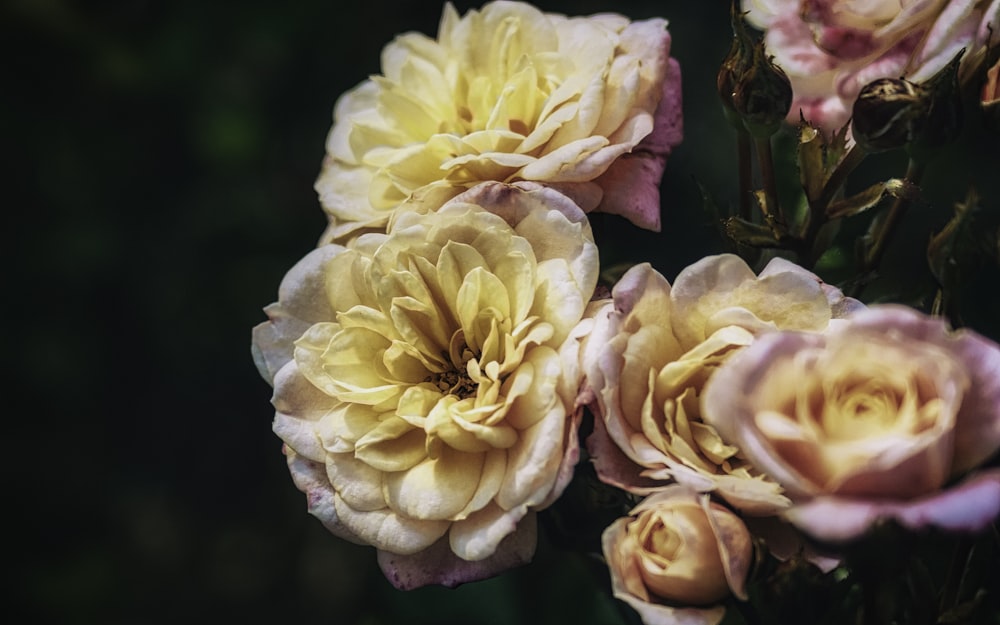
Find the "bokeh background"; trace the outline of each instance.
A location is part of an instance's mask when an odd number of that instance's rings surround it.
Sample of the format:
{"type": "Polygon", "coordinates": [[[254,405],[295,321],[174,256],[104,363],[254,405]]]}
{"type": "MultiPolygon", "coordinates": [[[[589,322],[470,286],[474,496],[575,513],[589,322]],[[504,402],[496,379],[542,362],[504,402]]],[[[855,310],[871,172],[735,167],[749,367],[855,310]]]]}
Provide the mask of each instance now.
{"type": "MultiPolygon", "coordinates": [[[[442,3],[426,0],[335,2],[331,0],[208,2],[201,0],[7,0],[0,5],[2,179],[4,214],[4,336],[6,412],[4,463],[7,538],[7,611],[25,623],[160,625],[178,623],[414,624],[617,623],[622,617],[585,556],[561,550],[543,537],[535,563],[499,578],[453,590],[430,588],[401,594],[383,580],[372,549],[351,545],[329,535],[312,516],[288,477],[278,439],[271,433],[270,389],[253,368],[249,336],[287,268],[313,247],[326,221],[313,190],[335,99],[378,69],[381,46],[405,30],[435,34],[442,3]]],[[[730,202],[735,195],[735,144],[716,101],[714,72],[729,48],[728,3],[723,1],[537,1],[543,10],[575,14],[616,11],[634,18],[668,17],[675,55],[683,66],[686,141],[672,155],[664,182],[664,233],[635,232],[617,217],[594,222],[602,248],[618,262],[651,261],[671,279],[682,266],[723,247],[702,208],[699,183],[730,202]]],[[[480,3],[455,2],[461,12],[480,3]]]]}

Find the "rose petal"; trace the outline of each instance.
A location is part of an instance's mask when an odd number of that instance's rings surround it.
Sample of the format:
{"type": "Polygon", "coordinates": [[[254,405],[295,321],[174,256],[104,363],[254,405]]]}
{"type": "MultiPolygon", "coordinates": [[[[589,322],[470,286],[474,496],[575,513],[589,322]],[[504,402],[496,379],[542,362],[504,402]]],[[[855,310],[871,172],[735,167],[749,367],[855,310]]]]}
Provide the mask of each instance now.
{"type": "Polygon", "coordinates": [[[357,544],[367,544],[366,540],[356,535],[341,522],[337,514],[334,501],[337,495],[327,479],[324,465],[310,460],[299,455],[286,446],[282,448],[285,454],[290,474],[296,487],[306,495],[308,512],[319,519],[325,528],[336,536],[357,544]]]}
{"type": "Polygon", "coordinates": [[[632,152],[616,160],[596,181],[603,189],[603,200],[596,210],[624,217],[639,227],[658,232],[661,228],[661,213],[660,186],[667,158],[674,147],[683,140],[680,68],[677,62],[671,58],[663,84],[663,95],[655,111],[653,131],[639,142],[632,152]]]}
{"type": "Polygon", "coordinates": [[[955,440],[955,456],[952,470],[954,474],[963,473],[981,464],[995,454],[1000,440],[1000,346],[968,330],[960,330],[954,338],[953,349],[972,377],[971,387],[962,402],[962,406],[957,417],[955,440]]]}
{"type": "Polygon", "coordinates": [[[979,532],[1000,516],[1000,470],[985,471],[946,491],[905,503],[890,501],[860,500],[826,497],[819,497],[790,509],[784,515],[794,524],[815,538],[826,541],[839,542],[852,540],[862,535],[875,523],[882,520],[896,520],[909,529],[918,530],[934,527],[948,531],[979,532]]]}
{"type": "Polygon", "coordinates": [[[326,452],[317,431],[317,422],[340,402],[323,393],[302,376],[294,362],[288,362],[277,374],[274,379],[275,393],[272,401],[276,409],[273,430],[281,439],[299,454],[319,463],[325,462],[326,452]]]}
{"type": "Polygon", "coordinates": [[[642,475],[642,467],[636,463],[622,452],[621,447],[610,438],[603,418],[597,413],[598,417],[594,419],[593,432],[586,438],[586,445],[591,461],[594,465],[598,478],[605,483],[638,494],[648,494],[662,485],[659,481],[647,478],[642,475]]]}
{"type": "Polygon", "coordinates": [[[333,312],[324,290],[326,265],[346,250],[338,245],[329,245],[313,250],[294,265],[280,282],[278,293],[278,302],[264,308],[270,320],[254,327],[252,344],[254,361],[262,377],[273,385],[274,375],[291,359],[292,345],[314,322],[332,318],[333,312]]]}
{"type": "Polygon", "coordinates": [[[378,550],[378,563],[386,578],[399,590],[409,590],[433,584],[454,588],[466,583],[487,579],[507,570],[530,562],[534,554],[536,541],[536,522],[534,513],[529,513],[519,522],[516,530],[504,538],[488,558],[475,561],[463,560],[454,554],[447,539],[443,538],[425,550],[413,555],[401,555],[378,550]]]}

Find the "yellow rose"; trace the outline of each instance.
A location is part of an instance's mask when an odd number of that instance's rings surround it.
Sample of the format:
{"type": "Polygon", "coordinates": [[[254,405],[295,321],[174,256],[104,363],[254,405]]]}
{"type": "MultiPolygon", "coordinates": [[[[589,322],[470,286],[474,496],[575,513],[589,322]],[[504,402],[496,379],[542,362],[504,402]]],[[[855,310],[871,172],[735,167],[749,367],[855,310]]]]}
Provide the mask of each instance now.
{"type": "Polygon", "coordinates": [[[750,534],[742,520],[725,507],[710,501],[708,496],[679,485],[675,485],[647,498],[631,511],[631,517],[619,519],[606,529],[602,537],[603,550],[611,575],[613,595],[636,609],[646,625],[715,625],[722,620],[725,610],[719,603],[731,595],[746,600],[745,584],[752,558],[752,542],[750,534]]]}
{"type": "Polygon", "coordinates": [[[596,284],[598,258],[585,213],[563,194],[533,183],[486,183],[460,195],[433,213],[410,212],[399,218],[391,234],[362,235],[351,249],[329,244],[313,251],[288,273],[279,290],[279,302],[265,309],[271,320],[254,329],[254,352],[261,373],[274,384],[275,432],[283,440],[293,479],[307,495],[310,511],[337,535],[377,547],[386,576],[402,588],[437,582],[452,585],[490,575],[531,558],[534,546],[534,512],[549,505],[564,489],[577,458],[575,397],[579,379],[569,380],[560,350],[582,315],[596,284]]]}
{"type": "Polygon", "coordinates": [[[659,185],[667,152],[681,139],[679,66],[669,56],[670,38],[662,18],[631,23],[620,15],[604,14],[579,19],[544,13],[526,3],[499,1],[460,17],[452,5],[446,3],[436,40],[415,32],[399,36],[382,51],[382,75],[373,77],[342,96],[336,104],[323,167],[315,186],[330,222],[321,242],[341,242],[367,229],[383,229],[394,211],[417,191],[439,186],[455,194],[482,181],[532,180],[557,185],[587,211],[596,208],[626,216],[644,227],[659,229],[659,185]],[[630,193],[607,192],[627,184],[630,193]]]}
{"type": "Polygon", "coordinates": [[[806,3],[783,0],[742,0],[751,24],[766,31],[766,47],[791,80],[794,96],[788,120],[798,124],[801,114],[813,124],[832,131],[841,128],[851,116],[853,104],[863,86],[876,79],[904,77],[913,82],[924,81],[948,64],[962,48],[967,50],[962,62],[968,66],[984,52],[990,31],[997,32],[1000,27],[1000,0],[874,0],[860,3],[847,0],[822,0],[806,3]]]}
{"type": "Polygon", "coordinates": [[[726,439],[734,442],[754,465],[783,486],[795,505],[783,514],[807,532],[825,540],[854,538],[879,518],[893,518],[912,528],[930,524],[952,529],[980,529],[1000,513],[1000,471],[984,471],[960,487],[941,491],[950,482],[975,468],[1000,450],[1000,346],[970,331],[949,332],[943,321],[900,306],[879,306],[853,314],[847,321],[824,335],[784,332],[764,336],[720,369],[705,389],[702,414],[726,439]]]}
{"type": "Polygon", "coordinates": [[[738,447],[702,420],[700,399],[703,387],[717,369],[737,351],[752,343],[757,335],[778,329],[825,331],[832,320],[861,305],[821,282],[816,276],[785,260],[775,259],[758,276],[736,255],[709,256],[683,270],[672,286],[646,263],[630,269],[613,289],[613,298],[594,314],[593,331],[584,340],[581,355],[597,423],[588,444],[601,480],[641,495],[656,491],[672,481],[682,482],[700,491],[717,491],[724,499],[748,512],[769,513],[788,505],[779,487],[746,462],[738,447]]]}

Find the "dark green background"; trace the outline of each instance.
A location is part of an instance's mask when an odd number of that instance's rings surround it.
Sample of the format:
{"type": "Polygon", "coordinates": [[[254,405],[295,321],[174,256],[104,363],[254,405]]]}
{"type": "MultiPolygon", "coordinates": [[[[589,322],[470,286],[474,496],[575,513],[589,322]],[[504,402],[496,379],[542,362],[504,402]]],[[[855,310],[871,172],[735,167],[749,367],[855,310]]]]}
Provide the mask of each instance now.
{"type": "MultiPolygon", "coordinates": [[[[0,5],[0,124],[4,217],[4,310],[7,402],[4,453],[7,527],[9,611],[21,622],[128,624],[205,623],[615,623],[619,617],[580,556],[559,552],[543,541],[536,564],[492,580],[451,591],[434,587],[403,594],[392,589],[377,570],[374,551],[332,538],[305,511],[305,500],[288,478],[278,440],[271,432],[270,387],[257,375],[250,357],[250,333],[286,270],[314,245],[326,221],[311,187],[319,169],[334,102],[340,93],[379,70],[379,50],[397,33],[411,29],[434,34],[442,5],[429,1],[265,2],[11,0],[0,5]]],[[[615,218],[594,221],[603,249],[617,261],[651,260],[671,278],[683,265],[723,248],[701,210],[695,177],[729,203],[736,193],[733,138],[724,124],[715,96],[715,70],[729,47],[728,3],[663,0],[659,2],[538,2],[544,10],[581,14],[615,10],[636,19],[660,15],[670,19],[674,50],[683,67],[686,141],[671,158],[664,183],[664,233],[635,232],[615,218]],[[610,240],[627,234],[626,248],[610,240]]]]}

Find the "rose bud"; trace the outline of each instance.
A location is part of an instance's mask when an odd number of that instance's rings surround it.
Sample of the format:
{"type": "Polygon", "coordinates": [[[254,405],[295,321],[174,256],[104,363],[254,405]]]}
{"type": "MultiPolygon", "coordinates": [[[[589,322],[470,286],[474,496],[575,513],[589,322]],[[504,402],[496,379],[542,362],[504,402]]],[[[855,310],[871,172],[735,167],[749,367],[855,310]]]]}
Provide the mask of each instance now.
{"type": "Polygon", "coordinates": [[[790,110],[793,95],[790,82],[783,70],[772,62],[772,57],[766,55],[763,40],[754,46],[752,64],[737,82],[733,94],[733,106],[742,118],[747,129],[751,134],[759,138],[768,137],[778,130],[790,110]]]}
{"type": "Polygon", "coordinates": [[[903,147],[911,143],[921,130],[927,115],[927,102],[923,95],[921,86],[903,79],[882,78],[869,83],[863,87],[853,106],[852,133],[856,142],[871,152],[884,151],[903,147]]]}
{"type": "Polygon", "coordinates": [[[632,516],[619,519],[606,529],[602,537],[603,550],[610,572],[614,596],[632,606],[647,625],[686,623],[690,625],[715,625],[721,621],[725,611],[721,603],[731,595],[746,600],[745,586],[753,555],[751,535],[741,519],[725,507],[711,502],[708,494],[699,494],[679,484],[650,496],[630,512],[632,516]]]}
{"type": "Polygon", "coordinates": [[[731,6],[731,23],[734,35],[730,49],[717,74],[717,88],[723,107],[723,113],[731,125],[740,130],[744,129],[744,124],[733,102],[737,82],[749,68],[752,62],[753,54],[753,42],[746,29],[742,14],[738,13],[735,1],[731,6]]]}
{"type": "Polygon", "coordinates": [[[962,104],[957,81],[959,62],[963,54],[959,52],[949,64],[925,82],[915,83],[902,78],[885,78],[872,81],[863,87],[853,107],[852,134],[857,143],[873,152],[905,147],[912,151],[934,149],[950,142],[958,135],[962,124],[962,104]]]}

